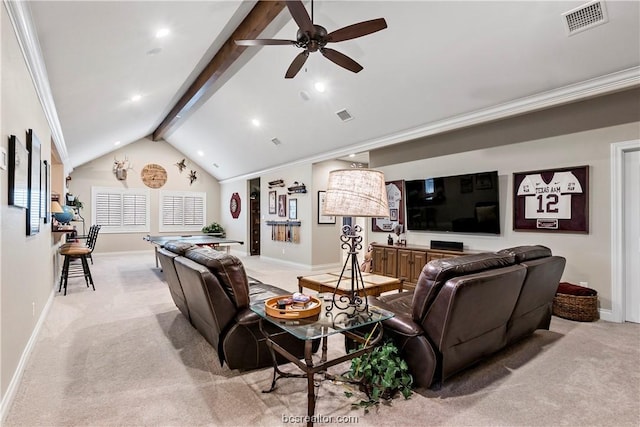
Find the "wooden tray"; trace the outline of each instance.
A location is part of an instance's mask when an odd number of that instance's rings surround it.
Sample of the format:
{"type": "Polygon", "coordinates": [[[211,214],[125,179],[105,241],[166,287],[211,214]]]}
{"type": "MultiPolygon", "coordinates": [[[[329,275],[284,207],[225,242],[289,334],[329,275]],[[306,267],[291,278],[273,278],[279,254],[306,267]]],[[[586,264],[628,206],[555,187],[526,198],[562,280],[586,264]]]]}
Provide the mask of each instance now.
{"type": "Polygon", "coordinates": [[[278,318],[289,319],[293,319],[306,318],[318,315],[320,313],[322,306],[321,301],[317,298],[311,296],[310,299],[311,306],[305,309],[294,309],[289,306],[285,309],[278,309],[277,304],[277,300],[293,297],[290,295],[279,296],[270,298],[265,301],[265,311],[267,315],[278,318]]]}

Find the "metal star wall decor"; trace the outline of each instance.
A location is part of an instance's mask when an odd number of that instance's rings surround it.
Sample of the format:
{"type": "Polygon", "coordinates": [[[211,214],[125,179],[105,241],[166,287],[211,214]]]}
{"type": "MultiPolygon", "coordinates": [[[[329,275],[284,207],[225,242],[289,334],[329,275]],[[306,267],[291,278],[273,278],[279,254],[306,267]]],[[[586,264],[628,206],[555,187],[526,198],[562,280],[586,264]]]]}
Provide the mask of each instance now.
{"type": "Polygon", "coordinates": [[[190,182],[190,185],[194,183],[193,182],[197,180],[197,178],[196,171],[192,170],[191,169],[189,178],[190,182]]]}
{"type": "Polygon", "coordinates": [[[178,162],[175,164],[178,168],[180,173],[184,172],[183,171],[186,167],[186,159],[184,158],[179,162],[178,162]]]}

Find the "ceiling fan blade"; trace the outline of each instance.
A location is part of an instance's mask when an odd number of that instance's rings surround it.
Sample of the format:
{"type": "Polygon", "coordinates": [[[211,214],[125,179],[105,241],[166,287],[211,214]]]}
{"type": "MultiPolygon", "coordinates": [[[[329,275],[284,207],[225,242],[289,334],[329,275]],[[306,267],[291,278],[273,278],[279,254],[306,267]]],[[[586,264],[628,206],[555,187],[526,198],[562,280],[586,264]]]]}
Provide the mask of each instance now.
{"type": "Polygon", "coordinates": [[[332,32],[327,35],[327,42],[339,42],[356,38],[370,34],[387,28],[387,24],[384,18],[379,18],[373,20],[365,21],[341,28],[332,32]]]}
{"type": "Polygon", "coordinates": [[[327,48],[320,49],[321,54],[331,61],[340,66],[355,73],[357,73],[363,69],[363,67],[355,61],[347,56],[333,49],[327,48]]]}
{"type": "Polygon", "coordinates": [[[308,33],[309,35],[313,35],[315,32],[314,26],[304,5],[301,0],[295,0],[291,1],[285,1],[290,13],[300,29],[304,32],[308,33]]]}
{"type": "Polygon", "coordinates": [[[274,45],[294,45],[297,43],[291,40],[271,39],[255,39],[251,40],[235,40],[235,45],[246,46],[253,46],[274,45]]]}
{"type": "Polygon", "coordinates": [[[297,55],[289,67],[284,77],[287,79],[293,78],[300,70],[306,61],[309,55],[309,51],[305,50],[297,55]]]}

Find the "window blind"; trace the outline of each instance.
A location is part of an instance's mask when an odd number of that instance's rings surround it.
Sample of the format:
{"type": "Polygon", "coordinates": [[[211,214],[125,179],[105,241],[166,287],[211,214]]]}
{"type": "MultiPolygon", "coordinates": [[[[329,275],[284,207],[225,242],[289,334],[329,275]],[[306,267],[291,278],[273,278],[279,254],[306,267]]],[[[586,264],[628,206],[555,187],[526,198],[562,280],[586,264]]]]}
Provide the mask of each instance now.
{"type": "Polygon", "coordinates": [[[128,189],[101,187],[92,187],[92,223],[102,225],[101,232],[108,233],[143,232],[150,232],[150,216],[149,191],[144,189],[128,189]]]}
{"type": "Polygon", "coordinates": [[[160,195],[160,221],[159,232],[166,232],[191,231],[199,231],[205,226],[206,216],[206,193],[202,192],[186,192],[162,191],[160,195]]]}

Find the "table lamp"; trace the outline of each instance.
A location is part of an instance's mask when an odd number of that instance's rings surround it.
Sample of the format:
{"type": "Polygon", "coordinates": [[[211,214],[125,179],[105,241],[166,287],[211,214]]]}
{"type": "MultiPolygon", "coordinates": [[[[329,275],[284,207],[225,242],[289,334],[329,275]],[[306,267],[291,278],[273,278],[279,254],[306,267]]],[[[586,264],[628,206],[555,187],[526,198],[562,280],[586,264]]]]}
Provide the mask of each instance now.
{"type": "Polygon", "coordinates": [[[64,212],[59,202],[54,200],[55,201],[51,201],[50,210],[52,214],[58,213],[62,213],[64,212]]]}
{"type": "MultiPolygon", "coordinates": [[[[381,171],[363,168],[332,170],[329,175],[324,207],[321,214],[329,216],[358,217],[389,217],[389,209],[384,175],[381,171]]],[[[325,308],[330,311],[335,306],[342,310],[353,306],[357,311],[364,311],[368,309],[364,284],[357,257],[358,251],[362,249],[362,236],[358,234],[362,232],[362,228],[356,224],[342,226],[342,232],[340,239],[342,248],[348,250],[348,255],[335,288],[331,302],[325,308]],[[338,291],[346,269],[349,264],[351,269],[350,288],[347,295],[339,295],[338,291]]]]}

